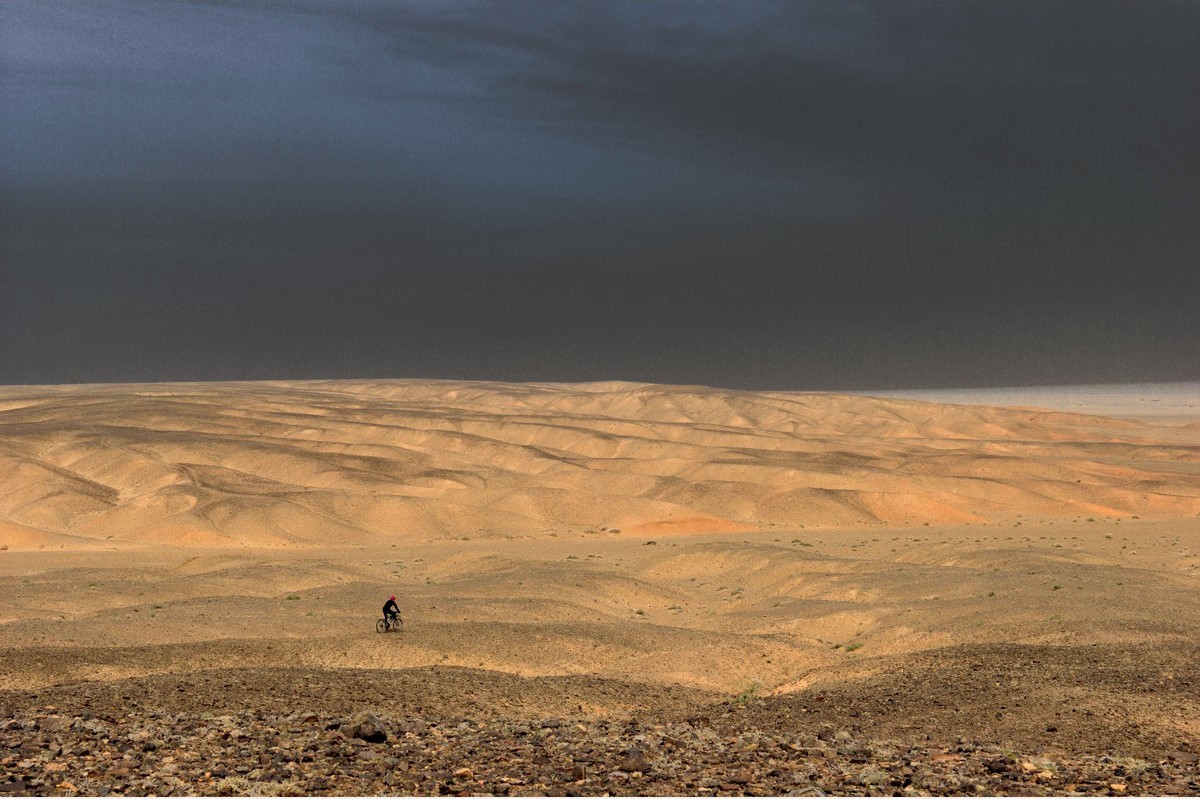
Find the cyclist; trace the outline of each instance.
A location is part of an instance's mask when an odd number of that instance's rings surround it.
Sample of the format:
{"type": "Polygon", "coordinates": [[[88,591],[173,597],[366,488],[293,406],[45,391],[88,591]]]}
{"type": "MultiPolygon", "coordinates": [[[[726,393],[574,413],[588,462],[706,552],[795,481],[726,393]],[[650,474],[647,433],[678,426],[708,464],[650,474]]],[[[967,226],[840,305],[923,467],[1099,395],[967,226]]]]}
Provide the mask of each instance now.
{"type": "Polygon", "coordinates": [[[383,613],[386,620],[390,623],[394,622],[394,621],[399,614],[399,609],[397,604],[395,595],[392,595],[383,607],[383,613]]]}

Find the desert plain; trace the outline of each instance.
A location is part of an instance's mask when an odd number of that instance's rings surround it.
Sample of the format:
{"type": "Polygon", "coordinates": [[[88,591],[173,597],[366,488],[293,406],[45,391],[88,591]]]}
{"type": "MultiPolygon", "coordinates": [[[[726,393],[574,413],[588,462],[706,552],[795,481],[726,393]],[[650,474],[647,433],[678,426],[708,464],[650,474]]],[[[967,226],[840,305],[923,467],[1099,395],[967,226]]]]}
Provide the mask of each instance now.
{"type": "Polygon", "coordinates": [[[1200,794],[1200,385],[856,396],[611,383],[556,384],[368,380],[0,387],[0,792],[12,794],[973,794],[1200,794]],[[395,593],[406,625],[401,633],[376,633],[381,605],[395,593]]]}

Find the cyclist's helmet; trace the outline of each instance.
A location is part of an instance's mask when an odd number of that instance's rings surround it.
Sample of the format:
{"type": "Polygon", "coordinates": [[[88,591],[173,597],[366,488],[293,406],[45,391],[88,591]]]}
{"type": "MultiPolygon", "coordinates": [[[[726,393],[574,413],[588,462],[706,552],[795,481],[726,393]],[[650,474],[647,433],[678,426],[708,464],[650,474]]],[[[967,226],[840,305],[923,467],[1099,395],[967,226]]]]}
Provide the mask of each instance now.
{"type": "Polygon", "coordinates": [[[391,595],[390,599],[395,601],[396,597],[395,595],[391,595]]]}

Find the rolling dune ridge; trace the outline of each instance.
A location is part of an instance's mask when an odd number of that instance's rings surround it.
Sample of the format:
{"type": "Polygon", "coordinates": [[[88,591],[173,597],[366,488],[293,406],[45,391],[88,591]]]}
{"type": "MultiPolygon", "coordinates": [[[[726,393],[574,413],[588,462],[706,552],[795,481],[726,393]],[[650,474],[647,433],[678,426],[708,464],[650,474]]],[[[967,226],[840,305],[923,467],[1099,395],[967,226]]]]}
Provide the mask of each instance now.
{"type": "Polygon", "coordinates": [[[650,535],[874,524],[985,522],[1025,517],[1118,516],[1193,516],[1200,511],[1200,456],[1194,429],[1052,411],[939,405],[917,401],[828,395],[740,392],[631,384],[519,385],[489,383],[336,381],[324,382],[8,388],[0,416],[1,537],[11,547],[119,542],[196,546],[282,546],[464,536],[523,535],[603,529],[650,535]]]}

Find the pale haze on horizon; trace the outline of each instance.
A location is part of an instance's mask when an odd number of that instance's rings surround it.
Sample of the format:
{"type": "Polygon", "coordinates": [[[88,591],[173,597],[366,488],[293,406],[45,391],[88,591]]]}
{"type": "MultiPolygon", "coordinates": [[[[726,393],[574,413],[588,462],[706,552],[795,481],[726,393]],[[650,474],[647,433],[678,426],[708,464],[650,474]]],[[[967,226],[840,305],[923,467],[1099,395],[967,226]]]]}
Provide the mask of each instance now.
{"type": "Polygon", "coordinates": [[[622,380],[788,390],[842,390],[1200,381],[1195,303],[1200,294],[1200,104],[1200,5],[1192,3],[641,3],[15,2],[0,6],[0,384],[331,378],[438,378],[534,381],[622,380]]]}

